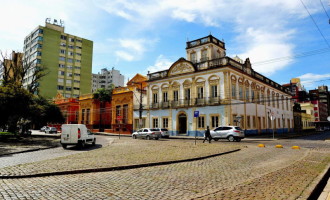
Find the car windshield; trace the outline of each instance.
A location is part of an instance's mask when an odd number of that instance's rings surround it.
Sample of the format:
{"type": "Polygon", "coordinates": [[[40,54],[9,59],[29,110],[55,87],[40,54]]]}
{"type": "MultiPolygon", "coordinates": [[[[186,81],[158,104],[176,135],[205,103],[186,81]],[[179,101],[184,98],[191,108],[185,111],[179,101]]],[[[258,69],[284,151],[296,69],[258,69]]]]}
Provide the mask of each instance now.
{"type": "Polygon", "coordinates": [[[153,131],[159,131],[159,129],[157,128],[154,128],[149,130],[153,131]]]}
{"type": "Polygon", "coordinates": [[[236,130],[243,130],[239,127],[235,127],[236,130]]]}
{"type": "Polygon", "coordinates": [[[161,131],[169,131],[166,129],[161,129],[161,131]]]}

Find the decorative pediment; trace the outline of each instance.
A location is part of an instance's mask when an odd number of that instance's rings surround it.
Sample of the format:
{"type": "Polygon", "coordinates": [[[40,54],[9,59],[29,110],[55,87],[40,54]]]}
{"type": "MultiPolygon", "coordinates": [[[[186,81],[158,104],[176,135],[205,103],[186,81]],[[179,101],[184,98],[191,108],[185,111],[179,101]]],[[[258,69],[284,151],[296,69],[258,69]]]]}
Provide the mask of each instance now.
{"type": "Polygon", "coordinates": [[[195,69],[191,62],[188,61],[183,58],[181,58],[171,66],[168,72],[168,76],[172,76],[177,75],[188,73],[195,72],[195,69]]]}

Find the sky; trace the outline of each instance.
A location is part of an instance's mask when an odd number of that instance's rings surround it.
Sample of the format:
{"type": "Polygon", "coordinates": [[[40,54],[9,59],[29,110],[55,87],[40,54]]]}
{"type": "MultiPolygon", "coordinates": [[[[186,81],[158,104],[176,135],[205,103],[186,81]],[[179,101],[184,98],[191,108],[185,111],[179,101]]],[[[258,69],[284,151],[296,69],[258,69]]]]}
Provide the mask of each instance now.
{"type": "Polygon", "coordinates": [[[63,20],[66,33],[94,41],[93,54],[93,73],[100,72],[101,68],[118,69],[125,77],[125,82],[137,73],[145,75],[149,72],[154,72],[167,69],[181,57],[186,57],[186,42],[201,38],[211,34],[215,37],[225,42],[227,56],[233,57],[238,56],[242,59],[250,58],[254,70],[280,84],[289,83],[291,78],[300,78],[307,91],[321,85],[326,85],[330,88],[330,0],[242,0],[238,1],[228,0],[86,0],[1,0],[0,13],[2,24],[0,28],[0,48],[1,52],[22,51],[24,38],[39,25],[45,26],[45,18],[63,20]]]}

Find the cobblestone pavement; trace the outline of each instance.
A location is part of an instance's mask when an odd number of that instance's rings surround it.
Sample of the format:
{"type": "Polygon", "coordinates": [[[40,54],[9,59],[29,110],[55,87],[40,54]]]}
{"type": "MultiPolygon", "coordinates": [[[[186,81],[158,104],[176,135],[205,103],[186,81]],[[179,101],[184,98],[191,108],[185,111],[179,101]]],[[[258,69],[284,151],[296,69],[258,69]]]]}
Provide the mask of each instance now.
{"type": "MultiPolygon", "coordinates": [[[[267,143],[265,148],[258,148],[254,142],[239,143],[246,147],[238,152],[197,161],[120,171],[43,177],[39,178],[7,179],[0,179],[0,198],[7,199],[272,199],[306,199],[316,178],[328,165],[330,161],[330,143],[322,141],[297,141],[293,143],[289,141],[272,141],[267,143]],[[273,148],[276,143],[285,143],[284,148],[273,148]],[[290,149],[291,145],[299,145],[303,147],[299,150],[290,149]]],[[[220,147],[233,144],[225,142],[214,142],[208,146],[220,147]]],[[[124,149],[132,144],[122,141],[116,144],[124,149]]],[[[141,139],[140,143],[149,142],[141,139]]],[[[121,154],[122,160],[126,154],[121,154]]]]}

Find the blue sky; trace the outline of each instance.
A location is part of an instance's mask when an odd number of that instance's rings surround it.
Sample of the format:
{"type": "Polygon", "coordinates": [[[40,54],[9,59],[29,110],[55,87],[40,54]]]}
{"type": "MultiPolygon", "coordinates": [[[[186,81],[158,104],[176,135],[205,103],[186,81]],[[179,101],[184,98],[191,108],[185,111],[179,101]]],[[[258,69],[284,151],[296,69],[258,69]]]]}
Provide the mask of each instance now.
{"type": "Polygon", "coordinates": [[[185,50],[186,41],[200,38],[211,34],[226,43],[227,55],[233,57],[237,55],[244,60],[249,57],[255,70],[281,84],[289,82],[291,78],[300,77],[306,89],[312,89],[320,85],[330,85],[330,27],[328,15],[330,15],[330,0],[246,0],[237,1],[223,0],[138,0],[58,0],[54,1],[38,0],[1,0],[0,15],[2,22],[0,29],[0,50],[10,52],[11,50],[22,51],[24,37],[32,31],[36,26],[44,24],[46,18],[61,19],[65,21],[65,32],[94,41],[93,66],[93,73],[97,73],[103,67],[119,69],[126,79],[131,78],[137,73],[146,75],[148,71],[152,72],[170,68],[171,64],[181,57],[186,57],[185,50]],[[303,2],[311,14],[311,18],[301,2],[303,2]],[[315,21],[317,26],[313,22],[312,17],[315,21]],[[320,34],[319,29],[324,37],[320,34]]]}

